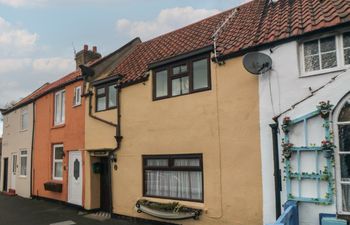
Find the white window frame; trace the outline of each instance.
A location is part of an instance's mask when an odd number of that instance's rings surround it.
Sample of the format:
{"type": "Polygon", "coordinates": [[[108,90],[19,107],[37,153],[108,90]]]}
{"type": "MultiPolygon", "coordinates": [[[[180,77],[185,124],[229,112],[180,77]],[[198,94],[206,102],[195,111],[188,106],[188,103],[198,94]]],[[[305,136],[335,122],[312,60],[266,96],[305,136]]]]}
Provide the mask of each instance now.
{"type": "Polygon", "coordinates": [[[22,108],[20,112],[20,131],[24,131],[28,130],[29,126],[29,115],[28,110],[25,106],[25,108],[22,108]],[[27,127],[25,127],[23,126],[24,116],[27,116],[27,127]]]}
{"type": "Polygon", "coordinates": [[[55,144],[57,145],[53,145],[52,158],[52,178],[53,180],[57,180],[62,181],[63,179],[63,159],[55,159],[55,156],[56,148],[60,148],[60,147],[64,148],[64,145],[62,144],[55,144]],[[62,163],[62,177],[56,177],[55,174],[55,163],[62,163]]]}
{"type": "Polygon", "coordinates": [[[336,175],[335,179],[336,183],[336,197],[337,213],[343,215],[350,215],[350,210],[349,212],[345,211],[343,211],[342,206],[342,189],[341,185],[344,184],[350,184],[350,181],[341,181],[341,173],[340,158],[340,154],[350,154],[350,152],[340,152],[339,149],[339,136],[338,125],[345,125],[349,124],[350,126],[350,121],[348,122],[338,122],[338,117],[341,110],[347,100],[350,100],[350,95],[347,96],[341,101],[336,109],[333,114],[334,128],[334,142],[336,146],[334,155],[335,157],[335,165],[336,175]]]}
{"type": "Polygon", "coordinates": [[[82,95],[81,88],[82,90],[81,86],[78,86],[74,88],[74,95],[73,102],[73,106],[77,106],[81,105],[81,93],[82,95]]]}
{"type": "Polygon", "coordinates": [[[27,149],[21,149],[20,152],[20,169],[19,174],[20,172],[20,177],[27,177],[28,171],[28,153],[27,149]],[[22,174],[22,158],[26,158],[26,174],[22,174]],[[26,154],[23,154],[23,152],[26,152],[26,154]]]}
{"type": "Polygon", "coordinates": [[[61,91],[56,92],[54,96],[54,125],[61,125],[65,123],[65,90],[61,90],[61,91]],[[57,104],[57,100],[59,101],[57,104]]]}
{"type": "MultiPolygon", "coordinates": [[[[300,77],[305,77],[317,75],[334,72],[345,69],[344,68],[344,61],[342,58],[342,47],[343,45],[341,36],[342,37],[343,33],[339,34],[330,34],[311,39],[304,40],[304,41],[299,44],[299,53],[300,51],[299,57],[300,61],[301,69],[300,77]],[[320,39],[327,38],[327,37],[331,37],[334,36],[335,38],[336,56],[337,62],[337,66],[332,68],[323,69],[312,71],[306,72],[305,69],[304,43],[317,40],[318,41],[318,45],[319,57],[321,57],[320,43],[320,39]]],[[[322,63],[320,58],[320,68],[322,67],[322,63]]]]}

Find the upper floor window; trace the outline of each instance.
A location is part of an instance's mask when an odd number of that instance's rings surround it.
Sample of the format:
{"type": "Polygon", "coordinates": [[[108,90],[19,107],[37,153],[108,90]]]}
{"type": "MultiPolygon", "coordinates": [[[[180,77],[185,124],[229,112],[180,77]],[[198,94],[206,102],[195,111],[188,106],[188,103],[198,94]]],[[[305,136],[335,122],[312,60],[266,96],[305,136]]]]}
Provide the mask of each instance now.
{"type": "Polygon", "coordinates": [[[76,87],[74,89],[74,93],[73,106],[76,106],[81,105],[81,86],[76,87]]]}
{"type": "Polygon", "coordinates": [[[115,84],[107,84],[100,86],[96,87],[96,111],[101,111],[115,108],[117,105],[117,91],[115,87],[115,84]]]}
{"type": "Polygon", "coordinates": [[[315,75],[317,74],[331,72],[340,69],[344,68],[346,66],[350,65],[350,32],[339,35],[335,35],[322,38],[314,40],[304,42],[301,46],[301,53],[302,76],[315,75]]]}
{"type": "Polygon", "coordinates": [[[343,47],[344,61],[345,65],[350,65],[350,32],[348,32],[343,34],[343,47]]]}
{"type": "Polygon", "coordinates": [[[64,124],[65,120],[65,90],[62,90],[55,93],[54,116],[54,124],[57,125],[64,124]]]}
{"type": "Polygon", "coordinates": [[[28,110],[27,108],[23,108],[22,110],[21,108],[20,115],[20,127],[21,131],[26,130],[28,129],[29,121],[28,110]]]}
{"type": "Polygon", "coordinates": [[[208,56],[200,57],[201,58],[191,59],[178,63],[169,65],[165,67],[156,70],[153,77],[154,83],[153,91],[153,95],[155,100],[165,98],[188,94],[201,91],[210,89],[210,61],[208,56]]]}

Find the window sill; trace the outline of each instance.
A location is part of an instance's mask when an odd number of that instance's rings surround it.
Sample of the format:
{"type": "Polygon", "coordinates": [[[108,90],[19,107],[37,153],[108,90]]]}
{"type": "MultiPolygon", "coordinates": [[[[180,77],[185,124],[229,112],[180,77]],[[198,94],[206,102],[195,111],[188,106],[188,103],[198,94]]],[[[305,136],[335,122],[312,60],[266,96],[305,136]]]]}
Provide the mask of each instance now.
{"type": "Polygon", "coordinates": [[[155,97],[154,96],[153,101],[157,101],[161,100],[174,98],[184,96],[186,96],[198,93],[209,91],[212,89],[210,88],[201,88],[203,89],[199,89],[191,92],[190,93],[182,94],[174,96],[169,96],[155,97]]]}
{"type": "Polygon", "coordinates": [[[24,129],[19,131],[20,133],[28,131],[28,129],[24,129]]]}
{"type": "Polygon", "coordinates": [[[112,107],[110,108],[109,108],[102,110],[97,111],[96,109],[95,113],[103,112],[115,109],[117,109],[117,107],[112,107]]]}
{"type": "Polygon", "coordinates": [[[79,103],[81,104],[75,104],[71,107],[74,108],[81,106],[83,104],[79,103]]]}
{"type": "Polygon", "coordinates": [[[60,124],[56,125],[54,125],[54,126],[50,128],[52,129],[57,129],[65,127],[65,124],[60,124]]]}
{"type": "Polygon", "coordinates": [[[341,67],[336,67],[338,68],[334,68],[320,71],[315,71],[307,73],[304,73],[300,74],[299,78],[304,78],[309,77],[322,75],[338,72],[342,72],[347,70],[349,68],[341,67]]]}
{"type": "Polygon", "coordinates": [[[21,179],[26,179],[27,177],[28,176],[20,175],[17,177],[21,179]]]}

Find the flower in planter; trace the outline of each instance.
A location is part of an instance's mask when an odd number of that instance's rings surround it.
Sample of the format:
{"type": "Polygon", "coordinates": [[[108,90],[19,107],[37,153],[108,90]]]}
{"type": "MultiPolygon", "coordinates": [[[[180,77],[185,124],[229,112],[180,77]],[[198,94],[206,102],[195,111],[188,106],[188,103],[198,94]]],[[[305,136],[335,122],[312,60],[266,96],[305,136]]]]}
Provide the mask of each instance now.
{"type": "Polygon", "coordinates": [[[334,148],[337,147],[333,144],[334,143],[328,140],[323,140],[321,143],[321,147],[324,152],[324,156],[327,158],[331,158],[332,157],[334,152],[334,148]]]}
{"type": "Polygon", "coordinates": [[[282,155],[287,159],[289,159],[290,158],[292,154],[291,149],[293,146],[293,144],[291,143],[282,143],[282,149],[283,147],[282,155]]]}
{"type": "Polygon", "coordinates": [[[289,132],[289,128],[291,123],[291,121],[290,117],[284,117],[282,124],[282,131],[283,129],[284,133],[288,133],[289,132]]]}
{"type": "Polygon", "coordinates": [[[325,102],[326,101],[321,101],[317,107],[317,108],[320,112],[321,117],[325,119],[329,117],[330,111],[331,111],[333,106],[329,101],[325,102]]]}

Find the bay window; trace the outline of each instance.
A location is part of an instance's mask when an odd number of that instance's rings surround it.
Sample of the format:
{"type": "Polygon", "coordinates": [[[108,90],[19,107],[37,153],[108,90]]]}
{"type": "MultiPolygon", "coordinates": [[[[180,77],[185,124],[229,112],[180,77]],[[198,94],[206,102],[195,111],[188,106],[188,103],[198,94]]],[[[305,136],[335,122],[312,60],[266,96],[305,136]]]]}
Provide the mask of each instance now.
{"type": "Polygon", "coordinates": [[[202,154],[193,154],[191,155],[147,155],[143,156],[143,173],[144,191],[143,189],[144,196],[172,199],[186,200],[190,201],[203,202],[203,175],[202,154]]]}
{"type": "Polygon", "coordinates": [[[209,56],[203,56],[197,58],[191,59],[173,64],[168,65],[159,69],[155,70],[153,78],[153,96],[154,100],[166,98],[193,93],[206,90],[210,90],[210,63],[209,56]]]}

